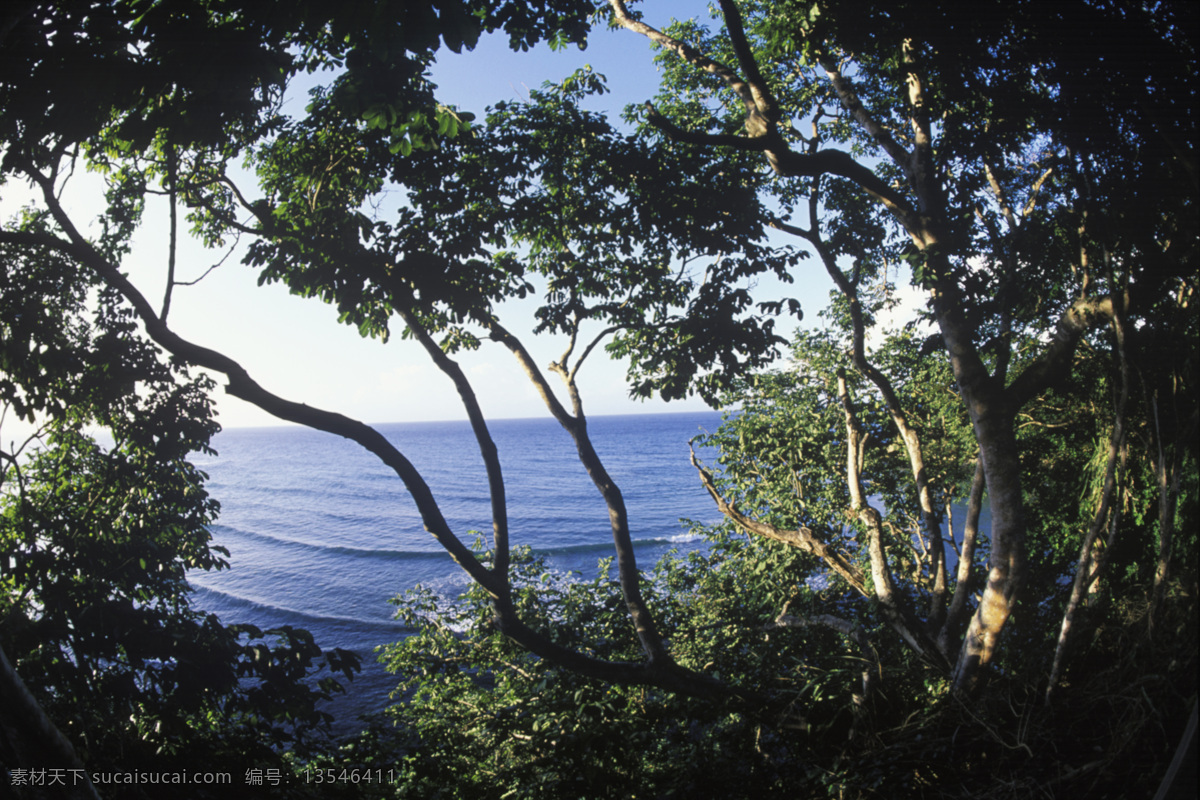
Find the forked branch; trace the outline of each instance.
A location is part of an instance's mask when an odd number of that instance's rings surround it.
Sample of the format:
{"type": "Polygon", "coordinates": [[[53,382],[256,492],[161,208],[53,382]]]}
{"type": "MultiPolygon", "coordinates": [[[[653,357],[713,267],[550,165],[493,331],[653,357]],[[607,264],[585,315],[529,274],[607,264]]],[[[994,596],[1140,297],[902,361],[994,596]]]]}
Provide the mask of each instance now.
{"type": "MultiPolygon", "coordinates": [[[[751,136],[762,135],[770,123],[770,114],[766,112],[771,106],[769,95],[761,84],[757,86],[745,80],[729,67],[708,57],[691,46],[631,16],[624,0],[610,0],[617,22],[624,27],[647,38],[656,44],[675,53],[683,60],[700,70],[718,77],[738,96],[747,112],[747,130],[751,136]]],[[[741,47],[747,59],[752,62],[743,32],[741,38],[741,47]]],[[[736,16],[738,30],[740,31],[740,16],[736,16]]],[[[723,7],[733,4],[722,2],[723,7]]],[[[757,66],[752,68],[757,74],[757,66]]],[[[743,52],[738,52],[740,58],[743,52]]]]}
{"type": "Polygon", "coordinates": [[[691,462],[698,472],[702,483],[723,515],[751,534],[783,543],[815,555],[846,580],[848,584],[866,598],[873,596],[866,586],[865,577],[861,570],[841,553],[818,538],[811,529],[801,526],[795,529],[784,529],[756,520],[741,513],[734,504],[725,499],[716,487],[711,474],[699,464],[692,443],[688,443],[691,450],[691,462]]]}
{"type": "MultiPolygon", "coordinates": [[[[1113,319],[1118,301],[1112,295],[1080,298],[1064,311],[1057,323],[1050,342],[1040,357],[1030,364],[1013,380],[1005,393],[1013,413],[1050,386],[1056,377],[1067,373],[1075,349],[1085,333],[1113,319]]],[[[1120,298],[1121,306],[1125,306],[1126,298],[1120,298]]]]}
{"type": "MultiPolygon", "coordinates": [[[[624,0],[610,0],[617,23],[675,53],[684,61],[700,70],[720,77],[739,98],[746,110],[745,136],[689,131],[679,128],[648,103],[649,122],[671,139],[700,146],[727,147],[763,153],[776,174],[787,177],[810,177],[826,174],[838,175],[854,182],[893,213],[917,239],[926,225],[901,193],[844,151],[827,149],[804,153],[792,150],[778,129],[780,114],[777,102],[767,88],[743,30],[740,13],[732,2],[720,2],[731,40],[746,78],[742,77],[729,67],[708,57],[694,48],[630,16],[624,0]]],[[[907,155],[900,147],[899,155],[907,160],[907,155]]]]}
{"type": "Polygon", "coordinates": [[[622,593],[640,643],[652,666],[674,667],[652,615],[641,592],[640,579],[630,531],[628,515],[622,493],[605,468],[590,439],[574,374],[561,364],[551,365],[566,383],[575,414],[568,413],[558,400],[545,377],[521,342],[497,321],[493,320],[488,325],[491,337],[505,345],[516,358],[555,418],[569,434],[575,444],[580,461],[605,502],[609,515],[622,593]]]}

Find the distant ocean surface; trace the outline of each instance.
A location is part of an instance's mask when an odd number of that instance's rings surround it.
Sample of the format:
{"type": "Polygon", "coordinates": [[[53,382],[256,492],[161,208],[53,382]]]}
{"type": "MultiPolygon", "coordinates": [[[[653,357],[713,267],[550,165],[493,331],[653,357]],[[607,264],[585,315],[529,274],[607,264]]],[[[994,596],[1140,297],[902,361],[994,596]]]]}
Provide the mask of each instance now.
{"type": "MultiPolygon", "coordinates": [[[[374,647],[402,638],[409,631],[392,617],[390,598],[421,583],[448,597],[467,587],[467,577],[425,530],[402,481],[372,455],[346,439],[298,427],[223,430],[213,442],[217,457],[196,455],[195,463],[209,475],[208,490],[221,504],[221,516],[212,528],[215,543],[230,549],[230,570],[189,573],[196,607],[218,614],[224,623],[250,623],[267,628],[286,624],[311,630],[320,646],[348,648],[361,654],[365,668],[336,707],[343,731],[358,712],[378,709],[395,682],[375,662],[374,647]]],[[[607,508],[578,460],[571,437],[552,419],[495,420],[488,424],[500,455],[507,493],[511,542],[547,556],[553,569],[595,574],[597,560],[613,554],[607,508]]],[[[624,495],[640,568],[648,569],[671,548],[688,550],[700,545],[679,520],[718,521],[720,516],[688,460],[688,440],[721,424],[718,412],[590,417],[588,426],[595,448],[624,495]]],[[[468,422],[395,423],[376,427],[422,471],[454,532],[470,546],[477,530],[490,535],[491,523],[485,471],[468,422]]]]}

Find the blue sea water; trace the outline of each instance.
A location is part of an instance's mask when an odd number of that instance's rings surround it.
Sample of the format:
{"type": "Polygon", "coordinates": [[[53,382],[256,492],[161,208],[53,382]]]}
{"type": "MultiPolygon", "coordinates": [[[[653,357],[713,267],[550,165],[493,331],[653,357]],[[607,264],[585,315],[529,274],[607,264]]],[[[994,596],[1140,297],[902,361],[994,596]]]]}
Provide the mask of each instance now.
{"type": "MultiPolygon", "coordinates": [[[[359,652],[366,668],[335,708],[342,719],[378,707],[395,682],[374,663],[374,647],[403,638],[407,628],[392,619],[390,598],[421,583],[448,597],[465,590],[468,578],[423,527],[415,506],[400,479],[366,450],[345,439],[302,427],[223,430],[214,441],[218,456],[197,456],[196,462],[209,476],[208,489],[223,507],[213,530],[215,543],[230,549],[230,570],[190,573],[196,605],[230,623],[248,622],[266,628],[287,624],[311,630],[321,647],[341,647],[359,652]]],[[[614,554],[606,506],[580,463],[569,435],[552,419],[517,419],[489,423],[505,475],[511,541],[547,556],[553,570],[594,573],[598,559],[614,554]]],[[[720,516],[688,460],[688,439],[720,425],[719,413],[698,413],[591,417],[588,428],[596,449],[625,498],[640,568],[647,569],[671,549],[690,549],[700,545],[679,520],[717,521],[720,516]]],[[[492,527],[485,471],[468,422],[397,423],[378,427],[422,472],[454,532],[467,544],[492,527]]]]}

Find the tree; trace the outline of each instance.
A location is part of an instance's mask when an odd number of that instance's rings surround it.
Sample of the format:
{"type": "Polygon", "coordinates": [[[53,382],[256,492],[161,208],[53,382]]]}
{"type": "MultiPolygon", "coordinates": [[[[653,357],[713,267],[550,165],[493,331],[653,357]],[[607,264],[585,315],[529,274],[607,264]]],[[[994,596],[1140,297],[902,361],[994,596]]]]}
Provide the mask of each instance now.
{"type": "MultiPolygon", "coordinates": [[[[6,224],[0,242],[5,251],[2,400],[23,419],[45,421],[45,448],[33,440],[5,454],[3,622],[4,759],[27,762],[43,748],[67,765],[139,758],[153,750],[161,757],[195,757],[205,735],[213,748],[248,758],[324,717],[312,705],[336,686],[324,679],[316,690],[302,682],[322,654],[305,631],[225,628],[189,607],[183,569],[218,568],[225,562],[209,547],[206,527],[216,510],[185,454],[205,447],[215,428],[208,409],[208,379],[188,381],[185,364],[195,349],[169,356],[132,335],[138,314],[148,309],[121,296],[130,286],[117,270],[155,180],[173,207],[167,288],[161,312],[149,312],[152,335],[164,330],[175,282],[176,208],[182,199],[179,173],[187,153],[201,153],[223,164],[270,129],[270,112],[287,77],[298,71],[347,62],[340,101],[390,135],[394,152],[426,145],[421,136],[455,118],[433,104],[420,75],[426,53],[443,41],[454,50],[471,45],[481,32],[503,27],[521,48],[549,33],[565,39],[581,35],[578,3],[553,6],[499,3],[483,8],[461,4],[342,7],[334,20],[318,4],[277,10],[198,3],[15,5],[2,12],[0,81],[4,179],[20,176],[51,192],[47,203],[6,224]],[[98,239],[81,237],[56,197],[80,160],[109,175],[108,207],[98,239]],[[105,448],[82,432],[96,423],[107,428],[115,443],[105,448]]],[[[337,650],[324,654],[327,667],[350,674],[357,661],[337,650]]]]}
{"type": "MultiPolygon", "coordinates": [[[[793,257],[759,246],[760,226],[741,227],[720,209],[719,232],[705,231],[711,207],[697,206],[684,225],[705,233],[694,247],[700,256],[718,258],[703,284],[673,272],[677,215],[663,216],[643,201],[635,206],[630,224],[618,229],[597,213],[612,208],[622,188],[613,163],[649,161],[635,142],[576,109],[577,95],[601,86],[587,73],[567,79],[559,93],[536,93],[519,126],[510,127],[503,112],[492,120],[491,134],[394,161],[394,136],[347,114],[338,99],[341,85],[315,93],[309,116],[296,124],[277,122],[282,135],[250,149],[266,197],[252,200],[215,162],[199,155],[180,176],[181,188],[195,207],[198,226],[213,239],[233,231],[255,237],[246,257],[266,281],[284,281],[296,293],[336,304],[341,320],[367,335],[386,339],[394,316],[456,385],[488,468],[496,562],[487,569],[449,527],[423,478],[394,446],[368,426],[276,397],[259,386],[232,360],[179,339],[114,266],[71,233],[76,252],[131,302],[154,339],[175,356],[230,376],[229,391],[283,418],[353,439],[381,458],[404,481],[429,530],[471,577],[492,595],[499,627],[538,655],[595,677],[665,686],[702,694],[729,690],[688,670],[681,670],[666,651],[640,590],[624,501],[592,447],[575,379],[579,366],[605,337],[626,329],[665,332],[686,339],[690,373],[678,380],[681,394],[703,369],[719,362],[743,368],[764,362],[775,339],[771,320],[746,315],[739,336],[725,336],[749,298],[731,279],[785,266],[793,257]],[[582,463],[608,505],[625,602],[644,645],[646,663],[608,663],[563,649],[523,623],[512,605],[508,573],[507,514],[503,475],[473,388],[450,354],[486,336],[510,349],[554,416],[573,437],[582,463]],[[546,302],[538,312],[540,328],[566,333],[569,343],[563,357],[549,368],[564,381],[567,403],[560,401],[522,343],[495,316],[496,301],[530,292],[527,272],[545,280],[546,302]],[[357,210],[383,185],[384,176],[409,189],[412,209],[401,212],[402,225],[373,221],[357,210]],[[580,134],[577,125],[589,132],[593,150],[564,160],[554,137],[580,134]],[[513,144],[526,156],[505,180],[497,181],[496,165],[510,163],[513,144]],[[445,218],[460,213],[463,197],[478,197],[465,224],[446,225],[445,218]],[[575,355],[585,325],[597,321],[607,325],[575,355]],[[530,247],[527,257],[489,250],[509,242],[530,247]],[[545,132],[543,120],[565,116],[570,124],[545,132]],[[250,225],[237,220],[238,210],[253,215],[250,225]],[[695,324],[708,317],[721,323],[715,327],[695,324]],[[752,257],[718,257],[731,251],[752,257]]],[[[120,177],[118,191],[139,191],[145,180],[120,177]]],[[[691,171],[668,162],[662,173],[691,177],[691,171]]],[[[38,176],[44,190],[54,182],[38,176]]],[[[754,196],[743,191],[752,212],[754,196]]]]}
{"type": "MultiPolygon", "coordinates": [[[[580,73],[555,93],[539,94],[533,108],[495,116],[493,137],[467,140],[460,153],[452,141],[470,120],[435,104],[420,68],[437,39],[410,41],[411,29],[400,19],[393,46],[413,55],[392,59],[385,33],[365,41],[351,9],[324,28],[237,10],[187,6],[178,20],[159,6],[144,16],[120,4],[95,17],[74,6],[14,16],[8,33],[21,43],[6,69],[6,170],[33,184],[45,212],[7,228],[0,241],[20,254],[48,253],[103,288],[120,315],[132,314],[173,361],[226,374],[229,391],[284,419],[353,438],[393,468],[411,491],[430,531],[491,596],[500,628],[534,653],[590,675],[708,695],[732,690],[674,662],[642,596],[623,500],[591,446],[575,378],[580,364],[606,336],[622,331],[649,331],[689,343],[673,393],[682,394],[710,365],[762,364],[776,338],[769,319],[746,313],[749,295],[730,282],[769,269],[782,273],[790,257],[762,247],[753,192],[728,178],[729,191],[745,197],[749,229],[709,203],[661,214],[654,204],[638,200],[635,224],[616,230],[599,219],[623,191],[618,163],[650,164],[640,144],[577,109],[582,94],[603,90],[597,77],[580,73]],[[459,388],[488,466],[494,513],[495,565],[486,568],[448,527],[420,474],[377,432],[353,420],[281,399],[261,387],[233,360],[181,339],[168,327],[178,204],[187,205],[198,235],[211,242],[234,230],[258,237],[248,257],[267,280],[285,280],[297,293],[321,296],[366,335],[386,336],[390,317],[396,316],[459,388]],[[609,662],[567,649],[523,622],[512,604],[503,477],[472,389],[446,352],[478,342],[479,329],[511,350],[565,428],[609,507],[624,599],[643,648],[643,662],[609,662]],[[356,207],[387,178],[413,187],[415,204],[435,220],[446,200],[435,188],[461,158],[461,192],[489,182],[504,150],[519,139],[529,155],[478,208],[479,223],[456,235],[432,235],[407,212],[396,226],[368,221],[356,207]],[[545,279],[549,298],[541,313],[545,329],[567,333],[571,345],[551,370],[564,379],[568,403],[559,401],[519,340],[500,325],[491,308],[497,300],[528,291],[525,269],[545,279]],[[168,197],[173,217],[166,297],[157,311],[119,269],[150,192],[168,197]],[[53,114],[39,119],[32,89],[62,82],[57,64],[78,57],[57,30],[81,31],[84,54],[122,77],[94,92],[50,104],[82,103],[87,109],[68,123],[53,114]],[[80,232],[59,197],[79,158],[106,176],[109,207],[101,239],[92,242],[80,232]],[[254,42],[247,56],[262,68],[233,84],[226,102],[212,96],[210,79],[186,61],[193,33],[203,42],[254,42]],[[274,114],[272,103],[280,81],[294,70],[343,59],[350,68],[326,91],[316,93],[307,117],[293,122],[274,114]],[[264,196],[252,201],[228,175],[227,164],[244,153],[256,163],[264,196]],[[563,162],[564,114],[590,132],[597,152],[563,162]],[[680,255],[713,259],[710,277],[702,283],[675,273],[672,261],[680,255]],[[511,253],[487,249],[507,239],[528,249],[528,267],[511,253]],[[577,353],[574,346],[587,323],[607,324],[577,353]],[[524,227],[513,223],[509,202],[526,203],[524,227]],[[556,130],[538,134],[539,117],[555,119],[556,130]],[[566,168],[573,183],[554,186],[556,171],[566,168]],[[288,45],[303,46],[304,61],[286,52],[288,45]],[[237,210],[251,212],[251,225],[237,221],[237,210]],[[609,248],[622,258],[591,259],[609,248]],[[611,303],[617,284],[626,297],[611,303]]],[[[466,21],[452,14],[437,17],[450,47],[463,26],[506,27],[515,42],[536,41],[544,30],[563,40],[575,7],[565,3],[563,16],[541,11],[537,26],[526,29],[508,5],[466,21]]],[[[684,153],[675,151],[661,173],[698,180],[684,153]]]]}
{"type": "MultiPolygon", "coordinates": [[[[669,85],[657,104],[646,106],[646,123],[665,138],[725,152],[758,152],[779,180],[776,226],[810,242],[855,312],[860,264],[900,256],[911,265],[915,281],[930,293],[930,307],[974,430],[992,515],[987,582],[956,660],[955,685],[969,690],[994,656],[1026,576],[1028,525],[1016,416],[1068,370],[1080,341],[1101,325],[1113,325],[1121,359],[1134,313],[1153,318],[1191,293],[1195,275],[1195,155],[1185,144],[1192,131],[1193,90],[1183,80],[1195,64],[1185,8],[1170,3],[1142,9],[1118,4],[999,4],[967,10],[920,2],[885,8],[861,3],[721,4],[716,34],[692,21],[661,32],[614,0],[612,22],[646,37],[663,51],[669,85]],[[864,197],[890,218],[890,230],[848,234],[864,197]],[[1022,338],[1040,342],[1040,354],[1009,375],[1013,344],[1022,338]],[[821,238],[822,214],[840,220],[829,243],[821,238]],[[1156,57],[1127,63],[1131,39],[1156,57]],[[808,227],[789,221],[807,196],[808,227]],[[1088,125],[1095,109],[1103,109],[1109,126],[1088,125]],[[1149,91],[1118,76],[1145,74],[1149,91]],[[845,256],[856,260],[850,275],[837,261],[845,256]],[[1087,42],[1070,38],[1067,31],[1086,31],[1087,42]],[[812,136],[799,132],[804,121],[812,122],[812,136]]],[[[899,410],[891,403],[894,422],[906,441],[934,558],[932,623],[940,622],[948,588],[935,512],[921,478],[921,456],[899,410]]],[[[889,395],[863,357],[861,343],[855,345],[856,366],[889,395]]]]}
{"type": "MultiPolygon", "coordinates": [[[[264,633],[249,626],[227,626],[192,607],[184,570],[223,569],[227,552],[211,545],[208,527],[218,509],[203,487],[205,476],[186,461],[190,452],[205,450],[216,427],[210,409],[211,380],[190,376],[179,363],[163,363],[110,291],[88,299],[99,287],[53,251],[3,247],[2,398],[6,412],[40,425],[28,441],[3,452],[0,543],[4,556],[0,602],[3,665],[0,758],[11,769],[30,769],[50,760],[65,769],[122,770],[179,768],[206,758],[231,768],[261,767],[279,758],[270,747],[286,742],[303,747],[310,731],[330,721],[315,705],[341,688],[332,674],[353,675],[358,657],[336,649],[322,651],[307,632],[285,628],[264,633]]],[[[84,773],[72,773],[66,790],[93,797],[84,773]]],[[[24,225],[37,230],[45,221],[31,217],[24,225]]]]}

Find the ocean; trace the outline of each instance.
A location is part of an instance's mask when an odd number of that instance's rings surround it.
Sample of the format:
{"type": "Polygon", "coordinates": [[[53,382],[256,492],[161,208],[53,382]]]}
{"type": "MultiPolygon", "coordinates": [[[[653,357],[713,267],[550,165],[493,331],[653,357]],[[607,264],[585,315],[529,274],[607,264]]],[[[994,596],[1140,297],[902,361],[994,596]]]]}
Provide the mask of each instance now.
{"type": "MultiPolygon", "coordinates": [[[[364,668],[331,709],[339,718],[338,730],[349,730],[357,714],[381,708],[395,682],[375,661],[374,648],[402,638],[410,631],[394,619],[389,599],[421,583],[450,598],[466,589],[468,578],[425,530],[401,480],[360,446],[342,438],[296,426],[223,430],[212,442],[218,456],[195,456],[195,463],[209,475],[208,490],[221,504],[220,517],[212,527],[214,543],[230,549],[230,570],[189,573],[196,607],[217,614],[224,623],[250,623],[263,628],[290,625],[311,630],[320,646],[350,649],[362,656],[364,668]]],[[[552,419],[515,419],[489,422],[504,471],[512,545],[527,545],[547,558],[552,569],[594,575],[598,560],[614,554],[606,506],[578,460],[570,436],[552,419]]],[[[688,459],[688,440],[721,424],[718,412],[591,417],[588,422],[593,444],[625,498],[640,569],[648,569],[667,552],[702,546],[681,519],[712,523],[721,518],[688,459]]],[[[468,545],[492,527],[485,472],[468,422],[393,423],[376,427],[422,471],[454,532],[468,545]]],[[[701,454],[710,463],[715,454],[701,454]]]]}

